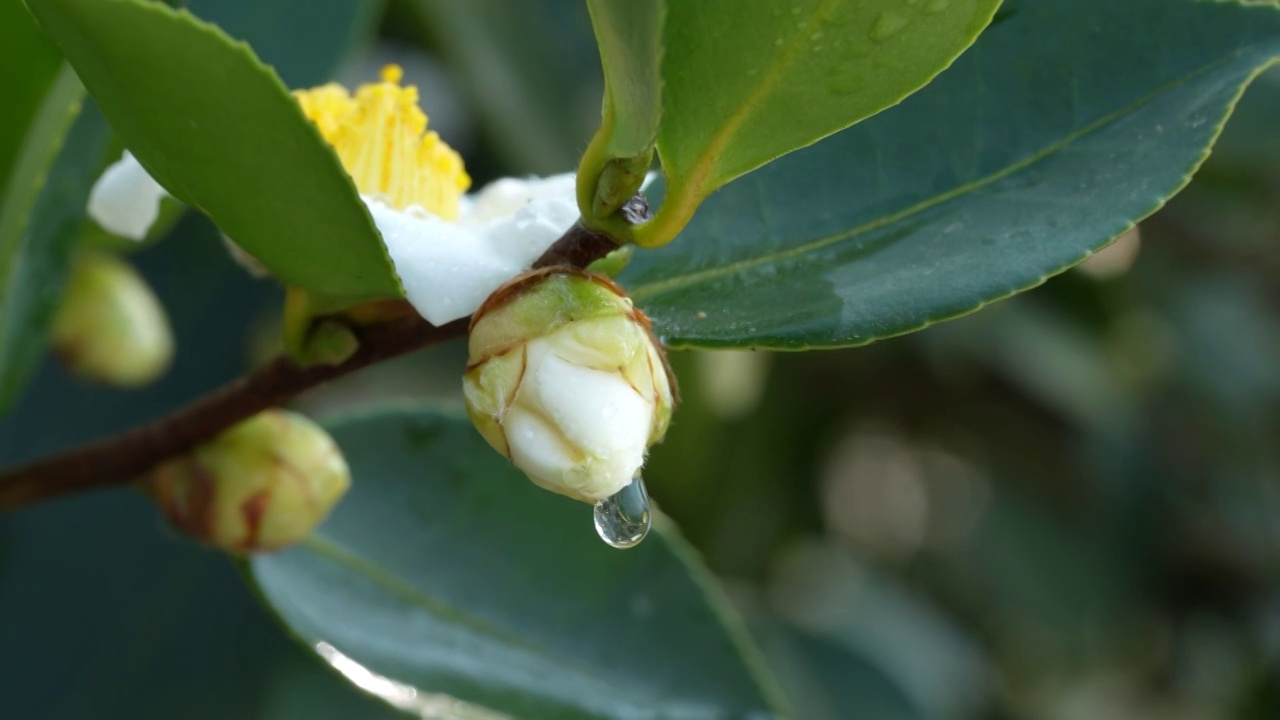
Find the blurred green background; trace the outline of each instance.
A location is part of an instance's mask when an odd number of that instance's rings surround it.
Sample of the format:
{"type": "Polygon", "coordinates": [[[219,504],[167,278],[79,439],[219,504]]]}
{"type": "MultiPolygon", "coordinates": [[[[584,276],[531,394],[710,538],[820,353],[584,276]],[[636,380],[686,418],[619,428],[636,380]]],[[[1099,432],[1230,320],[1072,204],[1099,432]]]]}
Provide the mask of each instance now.
{"type": "MultiPolygon", "coordinates": [[[[1133,234],[1079,268],[975,315],[865,348],[804,354],[681,352],[672,356],[685,398],[667,442],[655,450],[646,475],[654,498],[722,577],[806,718],[1280,718],[1280,186],[1280,73],[1271,72],[1250,89],[1210,162],[1189,189],[1133,234]]],[[[268,618],[226,558],[175,537],[142,497],[118,490],[62,500],[0,517],[0,682],[9,718],[377,718],[393,712],[343,683],[268,618]]],[[[571,170],[598,117],[600,78],[588,19],[579,1],[398,0],[378,18],[377,41],[355,49],[335,77],[346,84],[372,79],[383,62],[400,62],[421,92],[434,129],[461,151],[477,184],[501,175],[571,170]]],[[[232,378],[273,351],[280,292],[269,282],[252,280],[230,262],[209,222],[188,213],[169,238],[133,256],[163,299],[179,335],[177,363],[160,383],[133,394],[87,387],[47,362],[20,403],[0,423],[0,460],[16,463],[152,418],[232,378]]],[[[382,365],[299,399],[299,408],[320,416],[379,401],[427,398],[458,402],[464,349],[457,343],[382,365]]],[[[252,1],[189,3],[202,17],[288,41],[254,46],[293,85],[318,83],[306,54],[328,40],[255,13],[252,1]]],[[[341,12],[342,3],[323,2],[313,12],[341,12]]],[[[429,716],[455,716],[446,703],[429,716]]]]}

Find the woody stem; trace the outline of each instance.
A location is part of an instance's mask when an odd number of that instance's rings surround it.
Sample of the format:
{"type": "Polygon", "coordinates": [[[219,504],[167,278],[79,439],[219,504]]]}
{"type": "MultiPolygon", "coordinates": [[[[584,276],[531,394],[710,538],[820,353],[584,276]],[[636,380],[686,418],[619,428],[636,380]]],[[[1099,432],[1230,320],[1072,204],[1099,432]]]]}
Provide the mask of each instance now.
{"type": "MultiPolygon", "coordinates": [[[[413,312],[375,325],[351,328],[360,342],[356,352],[338,365],[300,366],[284,356],[158,419],[120,434],[74,448],[0,473],[0,512],[36,502],[81,491],[127,484],[164,461],[188,451],[239,422],[269,408],[281,405],[307,390],[379,362],[467,334],[469,317],[440,326],[432,326],[413,312]]],[[[534,263],[535,269],[556,266],[585,267],[617,247],[614,239],[576,223],[534,263]]],[[[647,214],[642,198],[638,196],[631,204],[637,215],[647,214]]]]}

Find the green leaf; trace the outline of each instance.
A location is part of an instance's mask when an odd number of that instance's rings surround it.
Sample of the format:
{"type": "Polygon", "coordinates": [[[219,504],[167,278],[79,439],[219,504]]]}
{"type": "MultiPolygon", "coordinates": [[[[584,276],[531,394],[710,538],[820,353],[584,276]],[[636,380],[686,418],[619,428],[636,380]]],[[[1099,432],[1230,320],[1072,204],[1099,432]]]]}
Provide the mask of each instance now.
{"type": "Polygon", "coordinates": [[[885,670],[864,653],[842,646],[831,640],[775,622],[761,621],[753,624],[753,633],[796,709],[796,716],[808,720],[841,720],[849,718],[873,718],[877,720],[918,720],[924,716],[906,691],[885,670]]]}
{"type": "MultiPolygon", "coordinates": [[[[378,0],[354,3],[347,0],[190,0],[184,5],[193,15],[220,28],[233,38],[247,43],[263,62],[271,66],[289,87],[310,87],[329,81],[338,70],[342,60],[374,34],[384,3],[378,0]]],[[[167,236],[185,211],[187,206],[171,198],[163,198],[159,216],[142,241],[115,236],[91,222],[86,224],[81,239],[85,245],[116,253],[133,253],[167,236]]],[[[108,160],[114,163],[124,148],[120,145],[108,160]]]]}
{"type": "Polygon", "coordinates": [[[73,216],[77,226],[89,189],[77,184],[74,169],[95,154],[86,143],[86,127],[79,127],[70,142],[71,157],[58,155],[83,97],[83,89],[69,69],[59,70],[62,61],[19,3],[9,2],[0,5],[0,62],[17,69],[5,111],[0,113],[0,411],[10,405],[44,353],[47,326],[58,302],[75,232],[65,232],[65,225],[73,216]]]}
{"type": "MultiPolygon", "coordinates": [[[[120,155],[110,127],[92,101],[81,102],[84,92],[68,68],[56,84],[52,83],[62,58],[18,2],[0,4],[0,59],[11,58],[8,66],[26,69],[15,77],[10,110],[0,115],[0,186],[7,189],[0,203],[0,411],[11,404],[43,356],[47,326],[56,311],[72,251],[78,242],[129,251],[141,245],[129,240],[104,238],[106,232],[83,220],[88,193],[104,166],[120,155]],[[9,155],[22,159],[17,166],[3,158],[9,155]]],[[[378,3],[364,3],[358,8],[342,4],[319,20],[307,21],[308,37],[269,43],[270,56],[303,74],[303,61],[321,78],[333,69],[341,49],[350,45],[368,20],[362,20],[378,3]]],[[[315,11],[311,0],[276,0],[269,2],[220,2],[207,9],[226,31],[257,41],[272,28],[269,19],[292,12],[292,5],[315,11]]],[[[165,232],[177,219],[176,202],[166,201],[161,220],[150,235],[165,232]]]]}
{"type": "Polygon", "coordinates": [[[48,326],[56,309],[93,180],[85,168],[98,166],[106,151],[105,121],[98,114],[86,112],[76,121],[84,91],[69,68],[62,69],[30,123],[0,205],[0,410],[11,404],[45,352],[48,326]]]}
{"type": "Polygon", "coordinates": [[[980,41],[940,78],[899,106],[740,180],[705,203],[678,241],[656,252],[639,253],[620,278],[655,323],[655,330],[675,346],[811,348],[860,345],[964,314],[1041,283],[1109,243],[1182,189],[1204,158],[1246,84],[1280,53],[1280,14],[1275,7],[1191,0],[1026,0],[1009,3],[980,41]]]}
{"type": "MultiPolygon", "coordinates": [[[[226,557],[176,536],[158,516],[155,506],[131,493],[104,493],[0,516],[0,607],[22,616],[22,621],[0,625],[0,643],[25,660],[6,666],[4,717],[37,720],[89,717],[110,720],[402,720],[409,718],[367,694],[295,643],[258,604],[226,557]],[[86,611],[83,598],[92,587],[93,612],[86,611]]],[[[129,414],[140,419],[155,410],[135,395],[116,402],[83,402],[72,421],[54,421],[38,439],[15,443],[13,434],[5,435],[5,451],[21,446],[25,455],[33,443],[50,449],[86,432],[83,415],[99,415],[89,424],[108,429],[129,414]]],[[[22,417],[26,428],[65,412],[66,389],[46,394],[39,409],[22,417]]],[[[188,273],[207,281],[207,267],[188,273]]],[[[218,276],[229,269],[224,265],[211,273],[218,276]]],[[[166,247],[160,254],[183,255],[166,247]]]]}
{"type": "MultiPolygon", "coordinates": [[[[615,2],[611,0],[588,0],[605,80],[605,88],[601,125],[580,163],[577,180],[578,204],[588,226],[605,226],[604,221],[638,191],[651,165],[662,109],[661,86],[662,23],[666,0],[642,0],[635,2],[615,2]]],[[[625,233],[627,225],[618,221],[615,226],[625,233]]]]}
{"type": "Polygon", "coordinates": [[[661,84],[662,24],[665,0],[642,0],[638,2],[617,2],[613,0],[587,0],[600,53],[605,81],[604,125],[608,127],[606,149],[613,157],[631,157],[648,151],[655,141],[662,112],[661,84]]]}
{"type": "Polygon", "coordinates": [[[38,29],[21,3],[10,1],[0,3],[0,66],[18,71],[6,73],[5,108],[0,114],[0,191],[4,190],[14,162],[23,144],[30,123],[62,64],[58,51],[38,29]]]}
{"type": "Polygon", "coordinates": [[[387,411],[339,423],[331,428],[352,469],[354,485],[325,526],[297,548],[252,559],[251,568],[261,593],[304,644],[327,643],[375,673],[428,693],[441,693],[518,717],[593,718],[650,717],[769,717],[768,691],[759,685],[755,655],[688,548],[672,533],[661,529],[637,548],[625,551],[609,549],[595,537],[589,507],[537,489],[481,441],[465,419],[429,410],[387,411]]]}
{"type": "Polygon", "coordinates": [[[244,45],[233,41],[217,28],[159,4],[128,0],[27,0],[39,23],[56,41],[120,136],[151,174],[177,198],[207,213],[225,233],[268,266],[283,282],[323,296],[350,301],[400,295],[399,284],[382,243],[348,175],[276,75],[244,45]]]}
{"type": "Polygon", "coordinates": [[[664,105],[658,148],[669,187],[665,202],[650,225],[636,231],[637,242],[651,247],[666,243],[685,225],[699,202],[724,184],[786,153],[805,146],[894,105],[929,82],[971,44],[991,18],[1001,0],[796,0],[790,3],[744,4],[737,0],[704,0],[671,3],[666,23],[666,54],[663,61],[664,105]]]}

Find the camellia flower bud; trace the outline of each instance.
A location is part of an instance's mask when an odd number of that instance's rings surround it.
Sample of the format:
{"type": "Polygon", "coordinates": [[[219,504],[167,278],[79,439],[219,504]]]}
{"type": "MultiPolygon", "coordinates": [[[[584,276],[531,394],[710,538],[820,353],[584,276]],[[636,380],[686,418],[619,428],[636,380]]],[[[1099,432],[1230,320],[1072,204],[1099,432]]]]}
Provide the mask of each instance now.
{"type": "Polygon", "coordinates": [[[174,342],[171,329],[163,307],[143,278],[127,263],[109,254],[87,253],[76,259],[62,303],[53,323],[51,332],[54,350],[71,372],[94,381],[121,387],[137,387],[153,381],[166,371],[174,354],[174,342]]]}
{"type": "Polygon", "coordinates": [[[563,267],[529,272],[498,289],[473,316],[469,342],[469,362],[463,385],[468,413],[483,437],[543,488],[586,502],[596,502],[614,495],[629,484],[641,468],[648,448],[663,438],[675,404],[675,384],[662,349],[650,330],[649,322],[617,285],[602,275],[563,267]]]}
{"type": "Polygon", "coordinates": [[[279,550],[306,537],[322,521],[350,486],[349,469],[336,443],[322,428],[303,416],[280,410],[269,410],[231,428],[189,454],[161,465],[148,477],[149,491],[172,523],[180,531],[210,545],[233,553],[279,550]]]}

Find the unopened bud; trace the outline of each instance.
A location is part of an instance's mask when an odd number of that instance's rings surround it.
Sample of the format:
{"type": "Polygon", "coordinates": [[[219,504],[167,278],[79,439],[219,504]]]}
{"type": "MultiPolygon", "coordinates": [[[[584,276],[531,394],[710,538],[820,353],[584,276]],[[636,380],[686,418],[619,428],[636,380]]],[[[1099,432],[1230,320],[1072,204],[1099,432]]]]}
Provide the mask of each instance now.
{"type": "Polygon", "coordinates": [[[648,320],[617,285],[604,276],[578,270],[554,268],[528,273],[497,290],[473,316],[469,344],[469,365],[463,381],[468,413],[483,437],[541,487],[588,503],[606,499],[628,485],[643,465],[647,449],[664,437],[675,404],[674,385],[664,353],[651,333],[648,320]]]}
{"type": "Polygon", "coordinates": [[[72,269],[65,294],[52,327],[53,347],[66,366],[75,374],[100,383],[122,387],[138,387],[154,381],[167,369],[173,357],[174,343],[171,329],[162,305],[146,282],[128,263],[108,254],[86,253],[77,259],[72,269]]]}
{"type": "Polygon", "coordinates": [[[339,448],[325,430],[303,416],[280,410],[269,410],[239,424],[188,454],[159,466],[148,479],[150,492],[176,529],[210,545],[235,553],[278,550],[302,539],[320,524],[350,485],[350,472],[339,448]]]}

